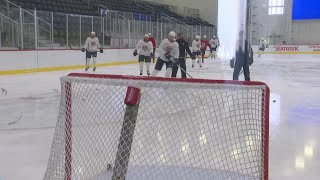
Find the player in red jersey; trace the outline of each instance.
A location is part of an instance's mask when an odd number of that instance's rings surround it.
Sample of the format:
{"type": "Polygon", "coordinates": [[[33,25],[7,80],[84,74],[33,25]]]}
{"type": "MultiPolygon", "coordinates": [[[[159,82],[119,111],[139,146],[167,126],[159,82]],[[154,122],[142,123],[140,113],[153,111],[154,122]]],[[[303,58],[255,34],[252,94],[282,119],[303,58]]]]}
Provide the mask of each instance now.
{"type": "Polygon", "coordinates": [[[153,63],[155,63],[155,53],[157,46],[156,45],[156,41],[154,37],[153,37],[151,33],[147,34],[149,35],[149,41],[151,41],[153,45],[153,63]]]}
{"type": "Polygon", "coordinates": [[[201,49],[202,63],[204,63],[204,59],[206,50],[208,47],[211,48],[211,45],[210,45],[208,40],[206,36],[207,35],[204,35],[201,41],[201,49]]]}

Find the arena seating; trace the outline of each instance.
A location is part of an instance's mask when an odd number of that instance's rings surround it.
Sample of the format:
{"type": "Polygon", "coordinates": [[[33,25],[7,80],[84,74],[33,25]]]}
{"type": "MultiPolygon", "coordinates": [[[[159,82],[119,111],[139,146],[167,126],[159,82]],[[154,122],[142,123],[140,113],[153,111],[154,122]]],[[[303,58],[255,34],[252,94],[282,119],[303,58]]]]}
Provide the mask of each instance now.
{"type": "MultiPolygon", "coordinates": [[[[66,15],[62,13],[72,14],[68,18],[69,24],[69,30],[68,32],[69,44],[80,44],[78,39],[80,30],[79,29],[79,17],[77,16],[72,17],[74,13],[74,15],[100,16],[100,12],[98,10],[98,3],[106,7],[110,10],[120,11],[125,12],[133,12],[133,18],[136,19],[150,21],[150,16],[152,21],[157,21],[161,15],[163,13],[189,25],[194,25],[213,26],[208,23],[202,20],[190,17],[183,17],[169,10],[169,6],[165,5],[150,3],[145,2],[154,9],[154,13],[138,6],[133,0],[89,0],[85,1],[79,0],[10,0],[17,5],[19,5],[23,8],[29,10],[33,9],[37,9],[37,15],[42,19],[47,22],[51,22],[51,13],[48,12],[54,12],[53,19],[54,32],[53,30],[54,41],[60,44],[66,44],[66,15]]],[[[91,30],[91,17],[84,18],[81,19],[82,26],[81,32],[87,32],[91,30]]],[[[94,18],[94,21],[98,20],[100,18],[94,18]]],[[[86,34],[82,37],[85,38],[86,34]]]]}
{"type": "Polygon", "coordinates": [[[75,0],[13,0],[14,3],[21,6],[25,9],[34,9],[48,11],[58,12],[74,14],[86,15],[95,16],[99,15],[97,9],[94,9],[83,1],[75,0]]]}
{"type": "MultiPolygon", "coordinates": [[[[100,15],[98,9],[98,3],[106,7],[111,10],[131,12],[141,14],[148,14],[152,16],[151,20],[156,21],[159,16],[163,13],[167,15],[175,18],[185,23],[191,25],[195,25],[200,23],[193,21],[188,17],[186,18],[175,13],[169,10],[169,6],[151,3],[147,3],[155,10],[154,14],[147,10],[137,6],[133,0],[89,0],[85,1],[77,0],[12,0],[15,4],[20,5],[25,9],[34,9],[46,11],[60,12],[62,13],[77,14],[81,15],[98,16],[100,15]]],[[[211,26],[209,23],[199,24],[202,25],[211,26]]]]}

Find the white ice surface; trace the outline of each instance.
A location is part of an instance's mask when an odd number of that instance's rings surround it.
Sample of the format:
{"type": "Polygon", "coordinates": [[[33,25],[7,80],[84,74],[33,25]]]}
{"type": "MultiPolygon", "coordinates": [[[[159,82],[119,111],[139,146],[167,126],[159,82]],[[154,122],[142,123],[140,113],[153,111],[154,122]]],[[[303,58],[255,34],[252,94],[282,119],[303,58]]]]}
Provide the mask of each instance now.
{"type": "MultiPolygon", "coordinates": [[[[269,179],[309,179],[319,179],[320,175],[320,61],[320,55],[264,55],[261,59],[256,58],[251,70],[251,79],[255,81],[262,81],[268,84],[271,90],[270,115],[270,142],[269,165],[269,179]]],[[[0,88],[7,90],[7,94],[0,92],[0,180],[37,180],[43,178],[46,167],[58,112],[60,96],[60,83],[59,77],[66,75],[71,72],[85,72],[82,70],[66,71],[5,76],[0,76],[0,88]]],[[[193,77],[230,80],[233,76],[227,60],[216,60],[206,59],[203,69],[198,67],[191,69],[191,61],[187,64],[188,71],[193,77]]],[[[139,74],[138,64],[134,65],[118,66],[97,69],[97,73],[131,75],[139,74]]],[[[164,76],[164,68],[160,75],[164,76]]]]}

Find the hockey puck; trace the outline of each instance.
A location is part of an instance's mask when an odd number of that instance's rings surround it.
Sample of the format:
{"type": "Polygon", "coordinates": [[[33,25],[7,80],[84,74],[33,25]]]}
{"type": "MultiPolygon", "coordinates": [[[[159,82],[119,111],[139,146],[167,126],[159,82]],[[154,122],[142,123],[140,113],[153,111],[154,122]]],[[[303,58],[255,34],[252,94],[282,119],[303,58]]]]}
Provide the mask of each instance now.
{"type": "Polygon", "coordinates": [[[273,100],[274,104],[276,101],[277,100],[273,100]]]}

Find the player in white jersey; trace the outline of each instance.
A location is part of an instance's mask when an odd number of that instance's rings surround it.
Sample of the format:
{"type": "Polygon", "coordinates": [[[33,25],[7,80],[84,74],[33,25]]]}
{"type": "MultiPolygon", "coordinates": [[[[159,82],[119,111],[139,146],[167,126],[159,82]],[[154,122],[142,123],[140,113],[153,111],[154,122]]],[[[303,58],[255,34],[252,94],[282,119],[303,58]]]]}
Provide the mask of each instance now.
{"type": "Polygon", "coordinates": [[[200,37],[198,34],[195,38],[195,39],[192,43],[192,50],[195,58],[193,59],[192,60],[192,67],[194,67],[194,65],[196,60],[196,58],[199,64],[201,68],[202,67],[201,52],[201,42],[200,37]]]}
{"type": "Polygon", "coordinates": [[[179,55],[179,47],[178,43],[174,41],[176,34],[175,32],[171,31],[168,36],[168,38],[163,40],[158,48],[159,53],[159,57],[156,63],[154,71],[153,71],[151,76],[157,76],[157,75],[161,70],[164,64],[166,64],[166,70],[165,77],[171,77],[172,73],[173,61],[178,61],[179,55]]]}
{"type": "Polygon", "coordinates": [[[98,38],[96,36],[95,32],[91,32],[91,36],[86,39],[84,46],[82,49],[82,52],[86,51],[86,66],[85,70],[87,71],[88,70],[90,66],[90,61],[92,56],[92,58],[94,67],[93,70],[94,72],[96,69],[96,64],[97,52],[100,51],[100,53],[103,53],[103,49],[100,45],[98,38]]]}
{"type": "Polygon", "coordinates": [[[149,41],[149,36],[150,35],[146,34],[144,35],[144,39],[139,41],[137,45],[136,44],[136,49],[135,49],[133,54],[134,56],[139,55],[139,62],[140,76],[143,75],[143,67],[144,63],[146,63],[147,75],[150,76],[150,71],[151,57],[153,57],[153,45],[151,41],[149,41]]]}
{"type": "Polygon", "coordinates": [[[259,48],[258,55],[259,53],[258,57],[262,57],[261,56],[267,47],[267,43],[265,42],[264,38],[261,38],[259,48]]]}
{"type": "Polygon", "coordinates": [[[217,54],[217,48],[220,46],[219,41],[216,36],[212,36],[214,37],[209,41],[209,43],[211,46],[210,53],[211,51],[211,58],[216,58],[217,54]]]}

